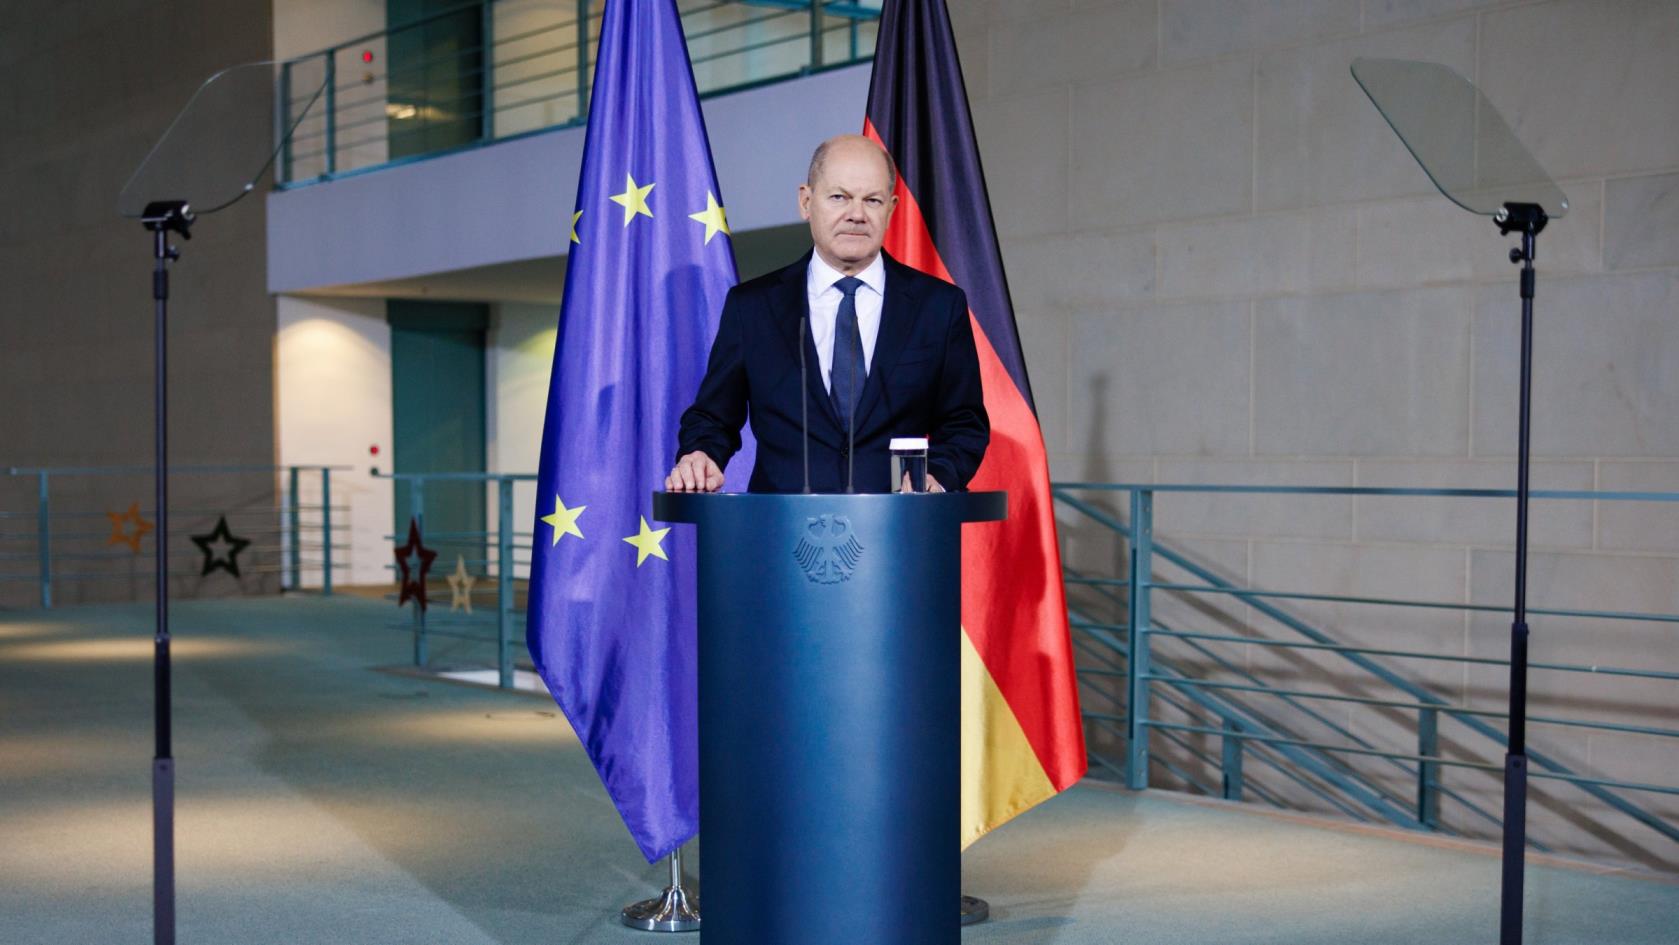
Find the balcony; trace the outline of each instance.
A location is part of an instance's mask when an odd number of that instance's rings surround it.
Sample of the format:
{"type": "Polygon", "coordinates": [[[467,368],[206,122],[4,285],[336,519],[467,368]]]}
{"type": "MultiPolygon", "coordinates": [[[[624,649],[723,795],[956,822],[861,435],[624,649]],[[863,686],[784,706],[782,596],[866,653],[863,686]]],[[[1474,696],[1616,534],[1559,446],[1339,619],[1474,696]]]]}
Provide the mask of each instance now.
{"type": "MultiPolygon", "coordinates": [[[[275,127],[296,128],[275,169],[280,188],[297,187],[556,129],[585,125],[604,0],[480,0],[348,40],[282,64],[275,127]]],[[[678,0],[698,92],[705,98],[856,64],[872,57],[881,2],[821,2],[817,0],[678,0]]]]}

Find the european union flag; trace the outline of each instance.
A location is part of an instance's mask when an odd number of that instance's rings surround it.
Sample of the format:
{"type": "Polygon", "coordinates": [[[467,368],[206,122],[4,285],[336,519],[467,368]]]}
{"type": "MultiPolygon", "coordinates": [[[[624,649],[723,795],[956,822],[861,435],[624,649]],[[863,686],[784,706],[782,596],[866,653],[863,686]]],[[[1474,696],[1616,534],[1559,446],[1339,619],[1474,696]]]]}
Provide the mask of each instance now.
{"type": "MultiPolygon", "coordinates": [[[[675,0],[612,0],[605,8],[541,451],[526,641],[539,673],[574,728],[632,835],[650,862],[675,850],[698,830],[695,553],[692,534],[653,526],[650,497],[672,465],[678,420],[699,385],[726,293],[737,280],[727,225],[675,0]]],[[[739,489],[753,459],[736,454],[728,487],[739,489]]]]}

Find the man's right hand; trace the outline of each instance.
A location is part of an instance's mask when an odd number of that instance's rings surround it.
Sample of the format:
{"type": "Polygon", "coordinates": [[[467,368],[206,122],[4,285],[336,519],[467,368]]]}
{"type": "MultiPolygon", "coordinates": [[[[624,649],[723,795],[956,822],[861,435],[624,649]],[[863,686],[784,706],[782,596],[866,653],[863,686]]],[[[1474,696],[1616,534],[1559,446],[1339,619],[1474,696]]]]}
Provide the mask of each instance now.
{"type": "Polygon", "coordinates": [[[721,489],[724,483],[724,474],[708,454],[702,451],[695,451],[681,457],[666,478],[665,489],[669,492],[715,492],[721,489]]]}

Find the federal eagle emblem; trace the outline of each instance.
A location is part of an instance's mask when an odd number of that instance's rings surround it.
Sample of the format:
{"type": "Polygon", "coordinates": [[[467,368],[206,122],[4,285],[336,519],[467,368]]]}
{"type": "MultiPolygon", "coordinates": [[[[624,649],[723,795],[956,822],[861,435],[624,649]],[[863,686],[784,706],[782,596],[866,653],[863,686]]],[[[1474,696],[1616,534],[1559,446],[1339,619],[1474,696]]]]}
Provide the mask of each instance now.
{"type": "Polygon", "coordinates": [[[849,580],[857,566],[864,549],[852,531],[848,517],[832,514],[808,517],[793,556],[808,578],[814,583],[833,584],[849,580]]]}

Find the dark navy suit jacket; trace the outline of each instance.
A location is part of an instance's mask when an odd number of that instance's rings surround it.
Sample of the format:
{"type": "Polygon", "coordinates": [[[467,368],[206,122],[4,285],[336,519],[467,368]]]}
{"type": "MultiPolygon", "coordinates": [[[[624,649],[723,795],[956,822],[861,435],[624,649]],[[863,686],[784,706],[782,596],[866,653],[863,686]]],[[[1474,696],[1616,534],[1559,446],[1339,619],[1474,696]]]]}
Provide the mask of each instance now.
{"type": "MultiPolygon", "coordinates": [[[[678,457],[701,449],[723,468],[740,447],[740,429],[748,420],[757,442],[757,457],[748,488],[753,492],[799,493],[804,487],[801,403],[809,410],[810,485],[815,492],[845,492],[848,453],[846,435],[823,384],[818,359],[809,329],[800,338],[801,317],[807,316],[808,253],[795,264],[733,287],[727,297],[705,375],[694,404],[681,416],[678,457]],[[808,383],[800,389],[799,345],[805,349],[808,383]]],[[[929,436],[929,471],[945,489],[964,490],[980,464],[989,439],[989,423],[983,400],[978,360],[965,295],[959,288],[887,258],[882,314],[869,374],[856,409],[854,486],[857,492],[891,492],[889,439],[896,436],[929,436]]]]}

